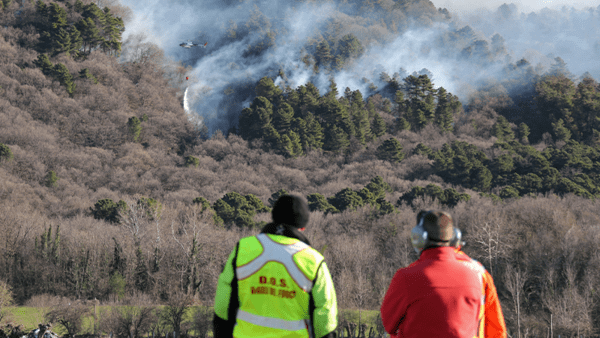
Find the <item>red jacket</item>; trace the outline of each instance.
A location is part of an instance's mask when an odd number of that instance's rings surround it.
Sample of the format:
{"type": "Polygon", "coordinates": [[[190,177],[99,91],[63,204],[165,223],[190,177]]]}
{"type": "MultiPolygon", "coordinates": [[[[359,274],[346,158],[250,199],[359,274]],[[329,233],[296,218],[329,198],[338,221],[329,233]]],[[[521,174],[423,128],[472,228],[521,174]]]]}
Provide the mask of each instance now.
{"type": "Polygon", "coordinates": [[[394,337],[443,337],[472,338],[477,337],[483,312],[483,305],[484,297],[482,277],[483,270],[475,269],[458,260],[452,247],[428,248],[422,252],[420,257],[413,265],[406,268],[399,269],[394,276],[384,298],[381,308],[381,317],[386,331],[394,337]]]}
{"type": "MultiPolygon", "coordinates": [[[[498,295],[491,275],[485,270],[483,276],[483,280],[485,291],[484,328],[484,332],[483,337],[488,338],[505,338],[507,335],[507,331],[498,295]]],[[[484,269],[481,263],[471,258],[459,249],[455,249],[456,256],[459,261],[464,261],[470,264],[475,264],[484,269]]]]}

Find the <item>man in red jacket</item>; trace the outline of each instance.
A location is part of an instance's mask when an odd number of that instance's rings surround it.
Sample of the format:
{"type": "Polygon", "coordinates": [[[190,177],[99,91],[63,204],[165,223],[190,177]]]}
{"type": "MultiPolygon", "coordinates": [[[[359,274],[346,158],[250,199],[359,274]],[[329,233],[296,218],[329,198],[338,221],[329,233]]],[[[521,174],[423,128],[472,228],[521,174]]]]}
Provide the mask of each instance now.
{"type": "Polygon", "coordinates": [[[451,216],[447,213],[439,211],[419,212],[418,222],[411,234],[411,241],[415,249],[421,252],[420,258],[412,265],[398,270],[392,280],[381,307],[381,317],[386,331],[394,337],[445,337],[470,338],[481,336],[483,329],[482,323],[485,297],[482,277],[485,270],[472,264],[465,264],[457,259],[453,245],[459,232],[454,228],[451,216]]]}

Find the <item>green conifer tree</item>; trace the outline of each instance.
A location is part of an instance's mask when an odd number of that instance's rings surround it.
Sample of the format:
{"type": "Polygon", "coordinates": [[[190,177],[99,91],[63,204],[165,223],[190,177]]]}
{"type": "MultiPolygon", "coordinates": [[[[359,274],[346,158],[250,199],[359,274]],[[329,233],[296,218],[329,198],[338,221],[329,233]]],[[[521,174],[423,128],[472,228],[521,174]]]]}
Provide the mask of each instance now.
{"type": "Polygon", "coordinates": [[[323,147],[324,150],[332,151],[338,153],[344,150],[348,147],[350,143],[347,134],[340,128],[336,125],[331,126],[325,134],[325,139],[323,147]]]}
{"type": "Polygon", "coordinates": [[[12,152],[10,148],[6,145],[2,143],[0,143],[0,162],[6,162],[11,161],[14,157],[12,152]]]}
{"type": "Polygon", "coordinates": [[[372,121],[371,126],[372,137],[374,138],[383,136],[386,132],[387,127],[385,122],[381,116],[377,113],[376,112],[372,121]]]}
{"type": "Polygon", "coordinates": [[[61,83],[61,85],[65,86],[67,92],[72,95],[75,90],[76,85],[73,81],[73,77],[66,66],[62,63],[58,63],[54,65],[53,72],[54,77],[61,83]]]}
{"type": "Polygon", "coordinates": [[[377,149],[377,157],[381,160],[397,163],[401,161],[404,157],[404,153],[402,151],[403,147],[398,140],[394,138],[390,138],[382,143],[377,149]]]}
{"type": "Polygon", "coordinates": [[[136,117],[134,116],[129,118],[128,122],[128,126],[129,132],[133,137],[134,142],[137,142],[138,138],[140,135],[142,129],[140,120],[136,117]]]}

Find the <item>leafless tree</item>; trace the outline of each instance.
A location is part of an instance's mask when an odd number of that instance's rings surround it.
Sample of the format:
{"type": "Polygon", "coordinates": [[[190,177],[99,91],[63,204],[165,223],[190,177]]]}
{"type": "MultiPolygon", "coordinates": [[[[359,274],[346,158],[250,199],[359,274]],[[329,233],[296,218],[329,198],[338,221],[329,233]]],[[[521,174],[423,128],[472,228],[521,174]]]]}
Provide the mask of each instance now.
{"type": "MultiPolygon", "coordinates": [[[[74,301],[64,300],[59,306],[55,307],[45,315],[46,320],[52,323],[57,323],[63,327],[67,332],[68,337],[72,337],[81,332],[83,323],[83,318],[90,313],[89,307],[78,301],[74,301]]],[[[43,335],[39,336],[43,338],[43,335]]]]}

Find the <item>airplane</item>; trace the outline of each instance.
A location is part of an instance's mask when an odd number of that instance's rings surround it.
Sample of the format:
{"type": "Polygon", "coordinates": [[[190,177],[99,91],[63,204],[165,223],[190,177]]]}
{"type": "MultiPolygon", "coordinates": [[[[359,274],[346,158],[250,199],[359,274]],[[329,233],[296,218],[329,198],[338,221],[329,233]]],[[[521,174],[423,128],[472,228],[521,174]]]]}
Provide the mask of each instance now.
{"type": "MultiPolygon", "coordinates": [[[[200,45],[196,44],[195,44],[189,41],[188,42],[184,42],[180,44],[181,47],[186,48],[196,47],[200,45]]],[[[207,43],[206,43],[201,47],[206,47],[207,45],[207,43]]]]}

